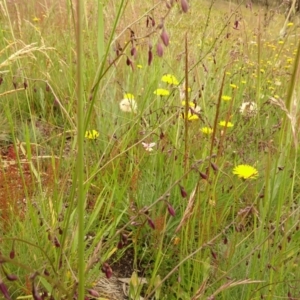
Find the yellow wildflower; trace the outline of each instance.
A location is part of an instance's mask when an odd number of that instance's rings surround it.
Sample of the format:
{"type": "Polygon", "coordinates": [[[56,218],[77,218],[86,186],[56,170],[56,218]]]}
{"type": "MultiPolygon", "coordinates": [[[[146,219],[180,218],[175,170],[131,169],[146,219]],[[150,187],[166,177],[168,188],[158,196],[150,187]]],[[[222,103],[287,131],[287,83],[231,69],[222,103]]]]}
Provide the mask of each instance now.
{"type": "Polygon", "coordinates": [[[237,165],[233,170],[233,174],[237,175],[239,178],[248,179],[255,179],[258,175],[258,171],[253,167],[249,165],[237,165]]]}
{"type": "Polygon", "coordinates": [[[96,137],[99,137],[99,132],[93,129],[94,130],[89,130],[85,132],[85,138],[94,140],[98,138],[96,137]]]}

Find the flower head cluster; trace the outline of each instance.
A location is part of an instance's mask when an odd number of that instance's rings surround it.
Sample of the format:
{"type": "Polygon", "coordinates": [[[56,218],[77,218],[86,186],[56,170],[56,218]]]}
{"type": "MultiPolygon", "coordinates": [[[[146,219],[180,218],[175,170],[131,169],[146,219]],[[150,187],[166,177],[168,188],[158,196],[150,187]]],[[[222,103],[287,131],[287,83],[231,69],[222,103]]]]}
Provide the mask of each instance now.
{"type": "Polygon", "coordinates": [[[209,127],[202,127],[200,130],[201,132],[208,135],[212,133],[213,131],[213,129],[209,127]]]}
{"type": "MultiPolygon", "coordinates": [[[[190,101],[189,100],[188,105],[189,107],[187,119],[190,121],[199,119],[198,113],[199,114],[201,110],[201,109],[202,108],[195,103],[190,101]]],[[[184,119],[185,119],[185,112],[182,112],[181,116],[180,117],[184,119]]],[[[185,107],[186,103],[186,101],[182,101],[182,104],[183,108],[185,107]]]]}
{"type": "Polygon", "coordinates": [[[154,93],[155,95],[160,96],[169,96],[170,94],[170,92],[168,90],[160,88],[159,88],[155,90],[154,93]]]}
{"type": "Polygon", "coordinates": [[[131,93],[126,93],[121,101],[119,105],[121,110],[125,112],[131,112],[136,113],[137,111],[137,104],[135,100],[134,99],[134,95],[130,94],[131,93]]]}
{"type": "Polygon", "coordinates": [[[237,175],[239,178],[246,179],[253,179],[257,178],[258,174],[258,171],[253,167],[249,165],[237,165],[233,170],[233,174],[237,175]]]}
{"type": "Polygon", "coordinates": [[[221,98],[222,100],[227,101],[231,100],[233,98],[231,96],[223,95],[221,98]]]}
{"type": "Polygon", "coordinates": [[[220,126],[227,127],[229,128],[234,126],[234,124],[228,121],[220,121],[219,124],[220,126]]]}
{"type": "Polygon", "coordinates": [[[85,132],[85,138],[93,140],[97,139],[98,136],[99,138],[99,133],[98,131],[93,129],[94,130],[89,130],[85,132]]]}
{"type": "Polygon", "coordinates": [[[165,82],[170,85],[177,85],[175,86],[179,85],[179,83],[175,76],[171,74],[166,74],[162,76],[161,81],[164,82],[165,82]]]}

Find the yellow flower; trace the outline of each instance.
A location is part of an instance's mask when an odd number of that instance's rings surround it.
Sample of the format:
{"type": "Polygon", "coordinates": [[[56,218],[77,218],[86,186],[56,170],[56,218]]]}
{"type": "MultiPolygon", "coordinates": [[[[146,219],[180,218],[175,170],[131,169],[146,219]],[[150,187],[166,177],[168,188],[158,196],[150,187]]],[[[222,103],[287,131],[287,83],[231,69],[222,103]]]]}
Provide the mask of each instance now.
{"type": "Polygon", "coordinates": [[[223,99],[221,100],[228,101],[232,99],[231,96],[224,95],[220,98],[223,99]]]}
{"type": "Polygon", "coordinates": [[[287,25],[287,27],[290,27],[294,25],[294,23],[293,22],[289,22],[287,25]]]}
{"type": "Polygon", "coordinates": [[[237,85],[233,84],[230,84],[230,87],[234,89],[237,89],[238,88],[237,85]]]}
{"type": "Polygon", "coordinates": [[[237,165],[233,170],[233,174],[237,175],[239,178],[248,179],[255,179],[258,175],[258,171],[253,167],[249,165],[237,165]]]}
{"type": "Polygon", "coordinates": [[[247,82],[244,80],[241,81],[242,84],[246,84],[247,82]]]}
{"type": "Polygon", "coordinates": [[[85,132],[85,138],[94,140],[98,138],[96,137],[99,137],[99,132],[93,129],[94,130],[89,130],[85,132]]]}
{"type": "MultiPolygon", "coordinates": [[[[193,110],[192,111],[199,113],[201,111],[201,107],[196,104],[196,103],[189,101],[188,103],[189,107],[193,110]]],[[[182,106],[184,106],[185,108],[186,102],[187,101],[182,101],[182,106]]]]}
{"type": "Polygon", "coordinates": [[[209,127],[204,127],[200,129],[201,132],[208,135],[212,133],[214,131],[209,127]]]}
{"type": "Polygon", "coordinates": [[[159,96],[168,96],[170,93],[168,90],[159,88],[160,89],[156,89],[154,92],[154,94],[158,95],[159,96]]]}
{"type": "Polygon", "coordinates": [[[165,82],[171,85],[179,85],[179,83],[175,76],[171,74],[166,74],[162,76],[161,81],[165,82]]]}
{"type": "Polygon", "coordinates": [[[137,68],[141,69],[142,68],[144,67],[140,64],[137,64],[137,68]]]}
{"type": "Polygon", "coordinates": [[[231,72],[226,72],[226,75],[231,75],[231,72]]]}
{"type": "Polygon", "coordinates": [[[34,22],[39,22],[40,20],[41,19],[35,16],[32,20],[34,22]]]}
{"type": "Polygon", "coordinates": [[[224,121],[220,121],[219,124],[221,126],[226,127],[230,128],[228,127],[233,127],[234,125],[234,124],[228,121],[229,122],[224,121]]]}
{"type": "Polygon", "coordinates": [[[284,44],[284,41],[280,40],[279,42],[278,40],[278,44],[284,44]]]}
{"type": "Polygon", "coordinates": [[[125,99],[134,99],[134,95],[130,93],[125,93],[123,97],[125,99]]]}
{"type": "MultiPolygon", "coordinates": [[[[199,118],[200,117],[196,114],[189,111],[188,114],[188,120],[190,121],[194,120],[198,120],[199,118]]],[[[180,118],[185,119],[185,115],[183,112],[180,116],[180,118]]]]}
{"type": "Polygon", "coordinates": [[[262,73],[265,73],[265,70],[264,69],[260,69],[261,74],[262,73]]]}

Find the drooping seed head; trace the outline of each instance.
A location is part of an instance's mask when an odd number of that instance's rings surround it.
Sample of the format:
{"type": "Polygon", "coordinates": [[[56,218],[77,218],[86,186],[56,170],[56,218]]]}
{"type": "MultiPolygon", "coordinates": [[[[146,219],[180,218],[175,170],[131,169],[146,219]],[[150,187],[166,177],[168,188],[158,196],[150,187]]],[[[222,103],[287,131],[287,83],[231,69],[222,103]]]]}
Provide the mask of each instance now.
{"type": "Polygon", "coordinates": [[[169,44],[169,36],[165,29],[163,29],[161,34],[161,38],[163,42],[163,44],[167,47],[169,44]]]}
{"type": "Polygon", "coordinates": [[[162,58],[164,51],[163,47],[161,43],[158,43],[157,46],[157,50],[156,48],[157,52],[157,54],[160,58],[161,56],[162,58]]]}
{"type": "Polygon", "coordinates": [[[181,0],[181,7],[183,12],[186,13],[188,12],[189,8],[189,6],[187,0],[181,0]]]}

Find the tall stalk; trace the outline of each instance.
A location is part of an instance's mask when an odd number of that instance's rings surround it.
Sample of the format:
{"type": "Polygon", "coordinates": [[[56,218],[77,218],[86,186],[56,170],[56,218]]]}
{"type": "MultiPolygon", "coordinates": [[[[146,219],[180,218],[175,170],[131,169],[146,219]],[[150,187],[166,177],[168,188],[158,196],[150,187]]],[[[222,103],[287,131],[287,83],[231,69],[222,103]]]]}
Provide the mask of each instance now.
{"type": "Polygon", "coordinates": [[[77,208],[78,216],[78,278],[79,282],[78,291],[79,300],[84,300],[85,273],[84,275],[85,268],[84,253],[84,217],[85,203],[84,180],[84,105],[83,74],[84,70],[83,51],[83,37],[82,33],[83,29],[83,17],[84,11],[83,0],[77,0],[77,25],[76,40],[77,62],[77,132],[77,174],[78,196],[77,208]]]}

